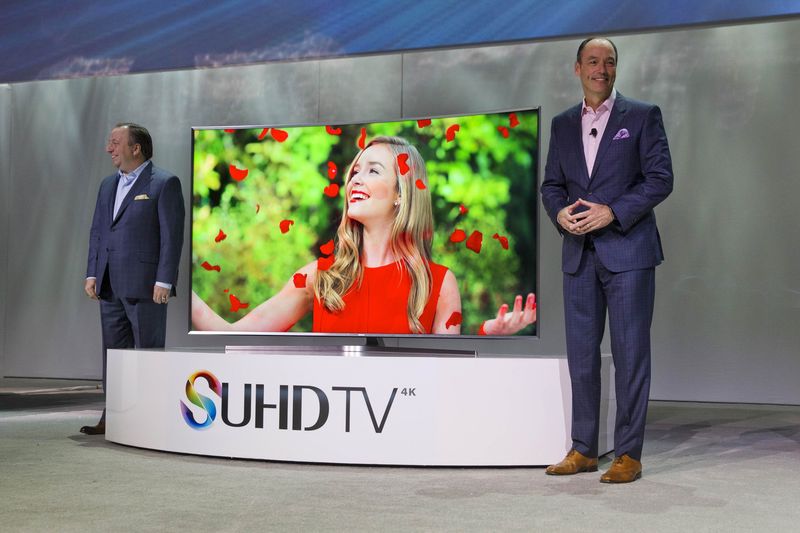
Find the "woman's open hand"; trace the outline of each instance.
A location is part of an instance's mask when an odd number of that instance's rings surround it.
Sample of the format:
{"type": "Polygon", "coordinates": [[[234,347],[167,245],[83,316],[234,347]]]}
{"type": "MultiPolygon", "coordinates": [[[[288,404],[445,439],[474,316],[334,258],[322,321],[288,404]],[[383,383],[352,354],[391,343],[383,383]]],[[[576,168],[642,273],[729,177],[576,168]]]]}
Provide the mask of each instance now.
{"type": "Polygon", "coordinates": [[[496,318],[488,320],[482,326],[483,333],[487,335],[512,335],[531,324],[536,322],[536,301],[535,294],[529,293],[523,309],[522,303],[523,299],[521,295],[516,296],[512,312],[510,314],[508,304],[502,304],[499,309],[496,318]]]}

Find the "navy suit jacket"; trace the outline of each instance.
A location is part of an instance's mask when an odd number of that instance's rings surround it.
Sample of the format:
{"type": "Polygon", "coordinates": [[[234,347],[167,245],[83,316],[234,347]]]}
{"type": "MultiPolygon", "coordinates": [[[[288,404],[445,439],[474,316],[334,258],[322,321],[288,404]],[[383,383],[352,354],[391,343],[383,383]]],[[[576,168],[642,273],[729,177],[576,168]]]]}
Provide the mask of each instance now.
{"type": "Polygon", "coordinates": [[[657,106],[625,98],[618,93],[599,147],[591,177],[587,171],[583,147],[580,103],[555,117],[552,122],[549,149],[541,191],[543,204],[547,213],[562,235],[562,271],[575,274],[581,261],[585,237],[573,235],[563,230],[557,222],[558,211],[579,199],[607,205],[614,211],[615,219],[610,225],[591,233],[598,258],[609,271],[616,272],[655,267],[664,259],[653,208],[669,195],[674,185],[670,153],[660,110],[657,106]]]}
{"type": "Polygon", "coordinates": [[[150,162],[143,170],[124,199],[116,217],[112,219],[118,180],[118,173],[105,178],[100,185],[90,235],[87,271],[86,276],[96,278],[96,289],[100,294],[105,276],[108,272],[111,287],[116,297],[152,299],[155,282],[172,283],[172,292],[174,296],[182,245],[185,211],[180,181],[176,176],[155,166],[150,162]]]}

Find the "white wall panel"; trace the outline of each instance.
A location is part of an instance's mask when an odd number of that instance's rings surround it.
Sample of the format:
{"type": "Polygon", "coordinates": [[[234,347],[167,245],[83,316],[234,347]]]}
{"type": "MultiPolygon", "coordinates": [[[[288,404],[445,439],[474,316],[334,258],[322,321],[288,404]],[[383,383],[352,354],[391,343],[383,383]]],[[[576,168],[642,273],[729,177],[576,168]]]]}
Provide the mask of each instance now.
{"type": "Polygon", "coordinates": [[[8,297],[7,283],[8,279],[8,258],[10,251],[8,240],[8,228],[11,199],[7,191],[9,190],[11,165],[10,138],[12,134],[11,119],[12,94],[10,86],[3,84],[0,88],[0,234],[0,377],[4,374],[6,354],[6,313],[8,297]]]}

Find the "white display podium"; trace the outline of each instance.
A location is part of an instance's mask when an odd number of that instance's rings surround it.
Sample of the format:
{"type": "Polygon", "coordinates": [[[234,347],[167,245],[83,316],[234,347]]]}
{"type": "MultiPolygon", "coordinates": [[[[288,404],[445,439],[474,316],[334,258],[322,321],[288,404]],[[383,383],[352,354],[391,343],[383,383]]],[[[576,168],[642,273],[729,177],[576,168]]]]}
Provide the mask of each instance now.
{"type": "MultiPolygon", "coordinates": [[[[162,451],[225,457],[300,462],[383,465],[452,466],[538,466],[558,462],[570,447],[571,398],[567,365],[565,357],[454,357],[352,352],[337,347],[326,355],[314,347],[303,350],[293,346],[284,352],[259,353],[192,350],[108,350],[107,375],[107,441],[162,451]],[[190,394],[203,408],[190,402],[190,394]]],[[[613,450],[614,397],[611,358],[604,355],[600,437],[600,454],[613,450]]]]}

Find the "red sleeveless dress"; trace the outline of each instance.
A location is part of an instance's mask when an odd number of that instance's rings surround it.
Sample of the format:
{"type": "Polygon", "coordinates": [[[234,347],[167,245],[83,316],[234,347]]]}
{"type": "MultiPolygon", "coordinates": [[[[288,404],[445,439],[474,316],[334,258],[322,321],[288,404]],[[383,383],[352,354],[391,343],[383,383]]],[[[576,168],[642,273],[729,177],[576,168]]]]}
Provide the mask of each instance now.
{"type": "MultiPolygon", "coordinates": [[[[412,279],[398,261],[384,266],[372,268],[364,267],[361,286],[354,285],[343,297],[345,307],[341,312],[333,313],[324,308],[316,297],[313,312],[313,332],[330,333],[382,333],[411,334],[407,316],[407,305],[412,279]]],[[[440,291],[447,268],[434,263],[429,263],[432,276],[432,288],[431,295],[420,318],[421,323],[426,333],[431,333],[440,291]]]]}

